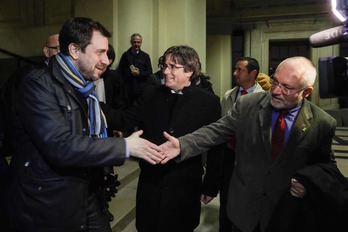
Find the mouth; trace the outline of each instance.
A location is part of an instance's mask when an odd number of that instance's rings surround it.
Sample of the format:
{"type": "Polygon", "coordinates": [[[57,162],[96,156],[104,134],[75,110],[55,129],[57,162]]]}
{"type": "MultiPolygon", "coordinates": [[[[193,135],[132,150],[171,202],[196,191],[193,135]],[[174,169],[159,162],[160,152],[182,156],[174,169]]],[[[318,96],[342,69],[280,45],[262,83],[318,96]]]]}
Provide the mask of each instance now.
{"type": "Polygon", "coordinates": [[[103,73],[106,69],[106,67],[102,66],[104,67],[96,67],[96,69],[102,71],[103,73]]]}
{"type": "Polygon", "coordinates": [[[277,95],[274,95],[273,93],[272,98],[274,101],[283,101],[283,98],[281,96],[277,95]]]}

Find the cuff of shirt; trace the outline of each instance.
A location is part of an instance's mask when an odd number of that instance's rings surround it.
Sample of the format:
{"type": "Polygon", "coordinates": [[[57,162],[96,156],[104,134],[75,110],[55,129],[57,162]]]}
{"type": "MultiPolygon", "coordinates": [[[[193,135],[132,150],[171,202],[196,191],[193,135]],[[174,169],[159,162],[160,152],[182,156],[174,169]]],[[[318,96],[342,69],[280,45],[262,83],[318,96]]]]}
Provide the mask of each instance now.
{"type": "Polygon", "coordinates": [[[129,148],[127,142],[126,138],[125,140],[124,138],[125,143],[126,151],[125,157],[128,158],[130,157],[129,148]]]}

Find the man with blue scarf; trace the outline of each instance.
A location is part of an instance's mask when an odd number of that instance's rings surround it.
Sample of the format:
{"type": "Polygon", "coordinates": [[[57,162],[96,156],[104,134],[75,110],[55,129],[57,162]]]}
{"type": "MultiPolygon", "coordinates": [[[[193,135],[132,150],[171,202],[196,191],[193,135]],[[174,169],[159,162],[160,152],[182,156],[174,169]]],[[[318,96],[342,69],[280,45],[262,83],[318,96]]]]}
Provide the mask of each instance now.
{"type": "Polygon", "coordinates": [[[106,121],[100,108],[94,89],[93,81],[98,80],[109,63],[107,55],[109,32],[99,23],[87,18],[72,18],[65,23],[60,31],[59,38],[61,52],[51,58],[48,70],[34,70],[24,79],[19,88],[15,104],[15,110],[13,134],[16,149],[11,162],[11,178],[8,190],[10,215],[16,231],[103,231],[111,231],[108,217],[103,208],[105,199],[100,194],[104,181],[104,167],[122,165],[126,159],[131,155],[145,160],[152,164],[159,163],[163,158],[159,152],[157,146],[139,137],[142,132],[140,131],[127,138],[107,138],[106,131],[106,121]]]}

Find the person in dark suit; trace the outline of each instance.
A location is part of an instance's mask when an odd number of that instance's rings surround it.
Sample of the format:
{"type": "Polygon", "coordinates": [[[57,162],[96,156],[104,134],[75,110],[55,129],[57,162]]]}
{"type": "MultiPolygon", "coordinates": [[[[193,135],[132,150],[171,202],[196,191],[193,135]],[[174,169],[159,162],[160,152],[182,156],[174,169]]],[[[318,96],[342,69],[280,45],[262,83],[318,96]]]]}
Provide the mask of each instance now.
{"type": "Polygon", "coordinates": [[[150,57],[147,53],[141,50],[142,40],[142,36],[138,33],[133,33],[130,40],[131,46],[127,51],[122,54],[117,70],[118,74],[123,78],[130,101],[131,104],[141,95],[146,85],[147,81],[147,77],[153,72],[150,57]]]}
{"type": "MultiPolygon", "coordinates": [[[[109,43],[109,48],[107,52],[107,55],[109,59],[109,64],[105,71],[97,81],[95,81],[95,90],[98,96],[98,100],[100,101],[100,104],[105,104],[109,105],[112,109],[123,109],[127,108],[130,104],[123,79],[119,75],[116,71],[111,69],[111,66],[115,59],[115,52],[113,47],[109,43]]],[[[107,127],[107,132],[109,136],[113,136],[114,132],[107,127]]],[[[122,134],[126,136],[125,132],[122,134]]]]}
{"type": "Polygon", "coordinates": [[[43,49],[43,52],[45,56],[45,62],[46,66],[48,66],[49,60],[52,56],[58,54],[60,51],[59,38],[59,34],[52,34],[47,37],[45,45],[43,49]]]}
{"type": "Polygon", "coordinates": [[[108,39],[111,35],[100,23],[88,18],[77,17],[69,19],[63,24],[59,36],[61,52],[51,57],[48,68],[35,70],[29,73],[27,77],[22,80],[16,95],[14,107],[13,134],[15,150],[10,163],[11,175],[8,188],[8,208],[16,231],[86,231],[111,232],[109,216],[105,211],[106,194],[104,194],[105,178],[104,167],[122,165],[130,155],[145,159],[153,164],[158,163],[163,157],[157,150],[157,146],[139,137],[142,131],[125,138],[107,138],[104,118],[99,106],[98,100],[94,90],[94,81],[98,79],[109,63],[107,55],[108,45],[108,39]]]}
{"type": "Polygon", "coordinates": [[[199,62],[199,73],[193,82],[194,82],[195,85],[206,90],[207,91],[211,92],[211,93],[215,94],[213,90],[212,83],[208,80],[210,80],[210,76],[207,75],[202,72],[201,62],[200,64],[199,62]]]}
{"type": "MultiPolygon", "coordinates": [[[[180,231],[191,232],[199,225],[201,202],[208,203],[218,194],[221,162],[221,147],[216,147],[208,152],[206,171],[202,185],[202,177],[204,173],[201,155],[184,162],[178,163],[173,160],[164,165],[158,165],[152,166],[143,161],[139,162],[141,170],[138,184],[136,202],[136,227],[139,232],[176,232],[180,231]]],[[[143,137],[157,145],[166,141],[162,133],[165,129],[174,136],[180,136],[191,132],[220,118],[221,112],[219,97],[203,89],[196,86],[191,81],[198,73],[199,56],[193,48],[186,46],[175,46],[169,48],[164,54],[164,64],[163,71],[165,78],[165,85],[150,86],[145,89],[142,97],[129,109],[124,113],[124,121],[128,127],[139,126],[144,132],[143,137]]],[[[110,121],[116,117],[109,116],[109,111],[103,109],[108,120],[109,127],[115,124],[110,121]]]]}
{"type": "Polygon", "coordinates": [[[231,111],[225,116],[216,122],[178,139],[164,132],[168,141],[161,145],[162,150],[167,158],[161,162],[165,163],[175,157],[177,162],[184,161],[216,145],[228,141],[234,134],[236,138],[236,165],[230,182],[227,209],[228,217],[232,223],[232,231],[252,232],[261,231],[266,231],[276,205],[285,192],[289,192],[292,198],[305,200],[306,192],[305,184],[294,178],[296,172],[310,165],[318,163],[332,163],[334,159],[331,149],[332,139],[335,133],[336,121],[321,109],[306,99],[312,91],[316,76],[316,69],[308,59],[303,57],[293,57],[285,60],[278,66],[273,79],[271,91],[248,94],[238,99],[231,111]],[[272,138],[272,134],[280,134],[281,130],[283,135],[272,138]],[[284,117],[282,111],[287,112],[284,117]],[[283,119],[277,115],[283,115],[283,119]]]}
{"type": "Polygon", "coordinates": [[[161,85],[165,84],[165,78],[163,72],[163,68],[164,60],[163,56],[160,56],[158,60],[158,71],[154,73],[149,75],[147,81],[147,85],[161,85]]]}

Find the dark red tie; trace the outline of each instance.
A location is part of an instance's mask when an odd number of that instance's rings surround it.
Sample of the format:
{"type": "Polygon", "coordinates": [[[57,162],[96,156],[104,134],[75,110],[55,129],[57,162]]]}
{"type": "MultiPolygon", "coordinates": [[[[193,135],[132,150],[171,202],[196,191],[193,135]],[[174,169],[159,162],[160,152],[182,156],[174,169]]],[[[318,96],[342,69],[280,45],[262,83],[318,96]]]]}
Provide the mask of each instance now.
{"type": "Polygon", "coordinates": [[[281,111],[277,120],[274,127],[272,138],[272,161],[274,161],[277,157],[281,151],[283,147],[285,134],[285,117],[288,111],[284,110],[282,111],[281,111]]]}
{"type": "MultiPolygon", "coordinates": [[[[233,149],[235,149],[236,145],[236,138],[234,137],[232,137],[230,141],[230,143],[233,149]]],[[[248,94],[247,93],[247,91],[243,89],[242,91],[241,89],[241,96],[244,95],[248,94]]]]}

